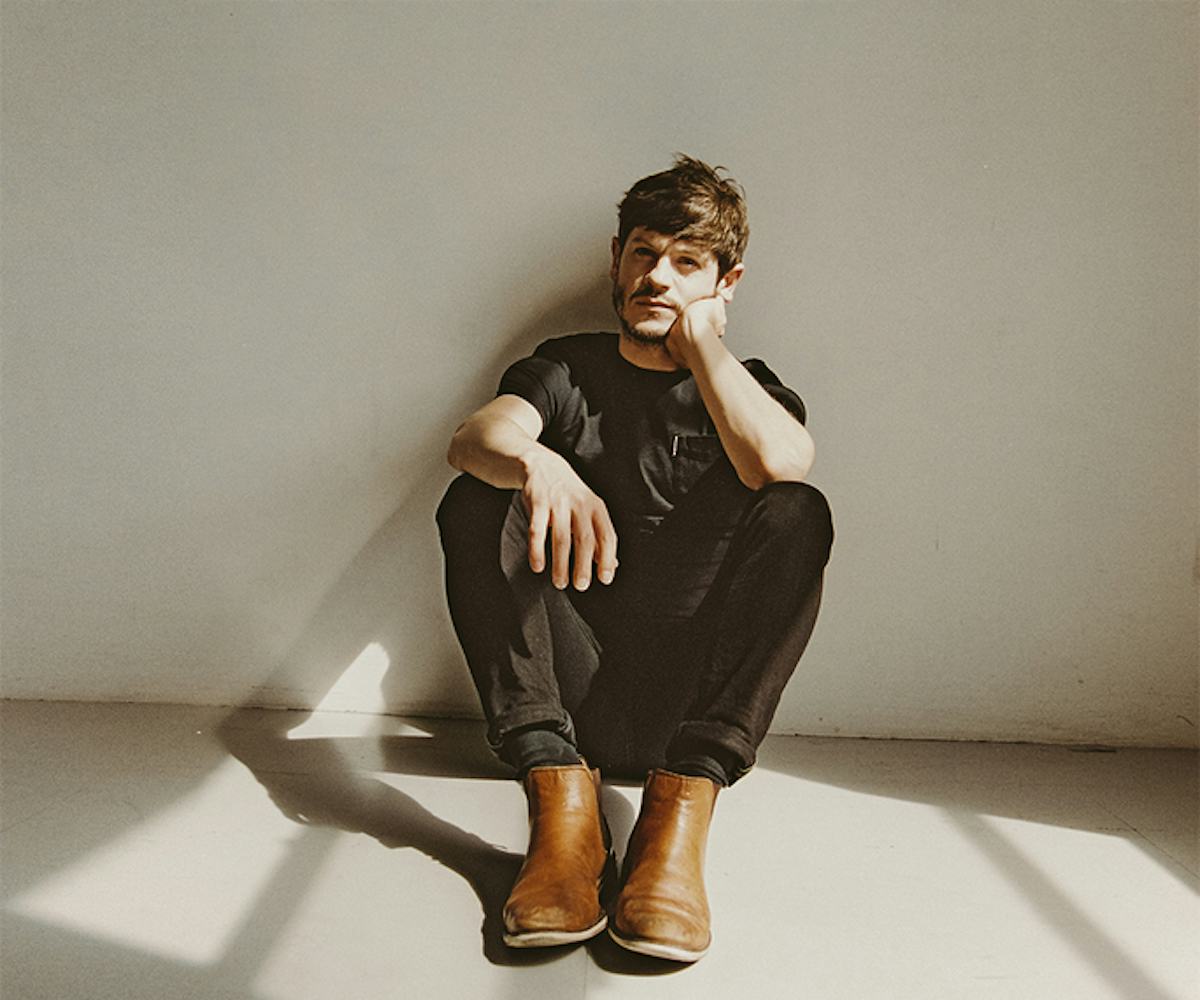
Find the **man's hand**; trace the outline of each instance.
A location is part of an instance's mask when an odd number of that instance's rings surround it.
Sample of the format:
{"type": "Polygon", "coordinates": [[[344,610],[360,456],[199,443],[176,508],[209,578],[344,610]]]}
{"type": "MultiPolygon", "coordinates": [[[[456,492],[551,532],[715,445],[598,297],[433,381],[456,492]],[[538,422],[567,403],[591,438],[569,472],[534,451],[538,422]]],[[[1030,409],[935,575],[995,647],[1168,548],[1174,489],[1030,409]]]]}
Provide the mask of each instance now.
{"type": "Polygon", "coordinates": [[[522,495],[529,517],[529,564],[534,573],[545,570],[545,552],[547,533],[551,541],[551,580],[556,589],[565,589],[569,581],[572,549],[574,553],[574,587],[581,592],[589,587],[594,561],[598,580],[605,585],[612,582],[617,566],[617,536],[605,504],[580,478],[565,459],[553,452],[542,448],[530,462],[522,495]]]}
{"type": "Polygon", "coordinates": [[[724,336],[726,325],[726,302],[721,294],[694,300],[686,306],[673,323],[666,336],[665,347],[672,360],[683,369],[691,369],[695,349],[704,339],[711,338],[719,339],[724,336]]]}
{"type": "Polygon", "coordinates": [[[537,441],[544,426],[539,412],[529,401],[507,393],[494,399],[466,419],[455,433],[447,456],[452,466],[500,489],[520,489],[530,522],[528,559],[535,574],[544,571],[547,535],[551,540],[552,582],[561,590],[570,582],[571,555],[574,549],[574,586],[581,591],[589,587],[594,562],[598,579],[605,584],[611,583],[617,566],[617,537],[605,503],[587,486],[564,458],[537,441]]]}

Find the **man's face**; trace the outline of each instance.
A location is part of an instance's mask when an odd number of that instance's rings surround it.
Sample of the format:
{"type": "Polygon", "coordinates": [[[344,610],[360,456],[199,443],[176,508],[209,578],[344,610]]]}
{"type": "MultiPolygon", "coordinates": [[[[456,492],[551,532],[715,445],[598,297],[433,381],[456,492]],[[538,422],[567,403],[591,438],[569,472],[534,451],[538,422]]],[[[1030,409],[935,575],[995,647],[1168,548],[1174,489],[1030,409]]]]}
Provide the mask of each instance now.
{"type": "Polygon", "coordinates": [[[630,232],[623,247],[613,238],[611,275],[613,283],[613,303],[625,334],[637,342],[648,344],[662,344],[677,316],[693,301],[719,294],[728,301],[742,269],[740,263],[718,280],[718,262],[710,250],[687,240],[679,239],[638,226],[630,232]]]}

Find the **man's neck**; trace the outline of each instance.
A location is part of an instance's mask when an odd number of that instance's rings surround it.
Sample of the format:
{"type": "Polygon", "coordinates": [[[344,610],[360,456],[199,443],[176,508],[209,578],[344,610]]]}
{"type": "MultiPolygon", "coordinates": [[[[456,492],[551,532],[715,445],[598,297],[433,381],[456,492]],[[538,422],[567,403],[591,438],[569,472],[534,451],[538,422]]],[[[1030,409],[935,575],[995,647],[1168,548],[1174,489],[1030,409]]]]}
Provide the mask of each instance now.
{"type": "Polygon", "coordinates": [[[669,355],[664,343],[646,343],[636,340],[625,332],[619,334],[619,352],[625,360],[637,367],[649,370],[667,372],[678,371],[679,367],[669,355]]]}

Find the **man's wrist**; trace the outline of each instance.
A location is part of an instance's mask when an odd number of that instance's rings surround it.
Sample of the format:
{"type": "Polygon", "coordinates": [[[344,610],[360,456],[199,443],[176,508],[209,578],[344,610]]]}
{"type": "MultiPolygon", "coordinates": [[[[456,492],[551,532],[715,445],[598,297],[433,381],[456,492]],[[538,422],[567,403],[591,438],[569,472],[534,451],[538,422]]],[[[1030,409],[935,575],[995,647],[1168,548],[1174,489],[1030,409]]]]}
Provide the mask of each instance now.
{"type": "Polygon", "coordinates": [[[707,367],[728,352],[719,336],[713,330],[705,330],[682,339],[678,349],[680,356],[690,370],[694,370],[698,367],[707,367]]]}
{"type": "Polygon", "coordinates": [[[517,457],[525,482],[540,469],[545,469],[548,464],[566,461],[560,455],[538,442],[534,441],[525,449],[517,457]]]}

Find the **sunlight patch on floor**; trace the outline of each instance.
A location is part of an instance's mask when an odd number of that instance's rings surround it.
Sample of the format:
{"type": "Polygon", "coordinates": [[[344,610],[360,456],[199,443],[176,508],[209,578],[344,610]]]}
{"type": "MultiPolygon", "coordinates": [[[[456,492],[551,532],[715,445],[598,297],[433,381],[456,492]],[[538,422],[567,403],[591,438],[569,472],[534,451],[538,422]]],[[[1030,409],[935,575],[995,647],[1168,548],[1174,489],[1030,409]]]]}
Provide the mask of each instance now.
{"type": "Polygon", "coordinates": [[[10,903],[11,911],[135,949],[192,964],[214,963],[226,950],[230,934],[235,931],[302,829],[285,820],[241,764],[230,759],[207,777],[191,794],[82,859],[58,871],[10,903]]]}

